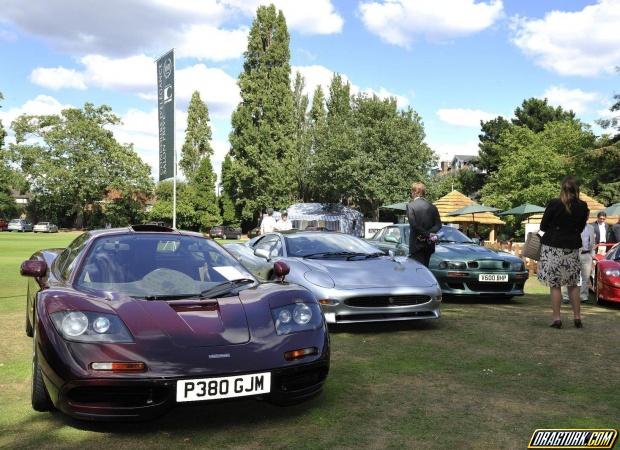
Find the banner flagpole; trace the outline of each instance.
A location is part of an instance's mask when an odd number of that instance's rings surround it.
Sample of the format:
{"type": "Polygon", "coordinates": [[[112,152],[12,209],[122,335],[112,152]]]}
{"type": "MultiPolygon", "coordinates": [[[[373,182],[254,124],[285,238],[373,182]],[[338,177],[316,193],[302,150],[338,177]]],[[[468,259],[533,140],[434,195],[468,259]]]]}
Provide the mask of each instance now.
{"type": "MultiPolygon", "coordinates": [[[[173,180],[173,221],[172,228],[176,229],[176,201],[177,191],[176,187],[177,177],[177,162],[176,139],[176,131],[174,126],[172,131],[173,135],[173,162],[174,166],[173,171],[174,171],[173,180]]],[[[176,125],[176,94],[173,97],[173,121],[176,125]]],[[[175,71],[175,67],[174,48],[172,50],[173,57],[172,60],[173,68],[173,72],[175,71]]]]}

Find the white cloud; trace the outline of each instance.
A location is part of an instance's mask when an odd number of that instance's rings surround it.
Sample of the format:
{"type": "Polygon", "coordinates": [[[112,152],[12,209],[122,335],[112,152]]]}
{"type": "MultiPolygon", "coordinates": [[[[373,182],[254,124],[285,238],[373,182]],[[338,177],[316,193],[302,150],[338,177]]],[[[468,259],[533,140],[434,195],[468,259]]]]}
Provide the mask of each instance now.
{"type": "Polygon", "coordinates": [[[613,73],[614,67],[620,64],[620,0],[599,0],[596,4],[587,6],[576,12],[553,11],[548,13],[541,19],[534,19],[518,17],[514,18],[512,27],[514,31],[513,42],[526,54],[532,57],[538,65],[563,75],[593,76],[605,73],[613,73]]]}
{"type": "Polygon", "coordinates": [[[38,37],[56,49],[78,55],[96,54],[119,58],[141,53],[156,55],[171,47],[179,49],[179,57],[191,57],[218,61],[239,58],[246,47],[247,26],[228,29],[226,24],[250,21],[259,5],[273,3],[284,11],[289,29],[311,34],[328,34],[341,32],[343,19],[335,10],[330,0],[315,0],[308,2],[293,0],[107,0],[104,4],[96,5],[87,1],[60,0],[44,2],[35,2],[19,0],[2,0],[2,21],[8,26],[24,33],[38,37]]]}
{"type": "Polygon", "coordinates": [[[290,0],[225,0],[226,3],[243,11],[247,16],[254,16],[259,5],[265,5],[274,4],[276,8],[282,11],[286,19],[289,30],[295,30],[307,34],[331,34],[338,33],[342,30],[343,20],[339,13],[335,10],[331,0],[314,0],[310,1],[290,0]]]}
{"type": "Polygon", "coordinates": [[[480,120],[487,121],[494,118],[499,114],[491,113],[476,109],[458,108],[454,108],[450,109],[439,109],[437,112],[437,116],[444,122],[453,125],[463,127],[471,127],[480,128],[480,120]]]}
{"type": "Polygon", "coordinates": [[[189,57],[219,61],[236,58],[243,54],[247,47],[247,42],[248,28],[244,27],[232,30],[220,29],[210,25],[193,25],[184,33],[180,43],[176,46],[178,58],[189,57]],[[217,43],[217,45],[213,45],[209,43],[217,43]]]}
{"type": "Polygon", "coordinates": [[[0,118],[5,126],[5,128],[8,128],[13,120],[14,120],[19,116],[24,114],[31,115],[47,115],[58,114],[64,109],[71,108],[72,106],[68,104],[61,104],[56,98],[46,95],[39,95],[33,99],[27,101],[21,106],[10,108],[5,111],[4,109],[0,109],[0,118]]]}
{"type": "Polygon", "coordinates": [[[430,40],[443,40],[472,34],[483,30],[489,27],[502,16],[503,5],[501,0],[492,0],[488,2],[472,0],[382,0],[361,2],[359,8],[362,20],[367,29],[388,43],[408,48],[417,36],[423,36],[430,40]]]}
{"type": "Polygon", "coordinates": [[[600,94],[593,92],[586,92],[580,89],[569,89],[559,86],[552,86],[544,92],[543,97],[548,99],[549,103],[556,106],[560,106],[566,110],[571,110],[578,114],[582,114],[591,110],[595,103],[599,105],[605,100],[600,94]]]}
{"type": "MultiPolygon", "coordinates": [[[[322,88],[325,97],[329,97],[329,86],[333,77],[335,72],[321,65],[311,65],[309,66],[292,66],[292,72],[291,81],[294,81],[296,71],[300,72],[305,80],[305,86],[304,93],[308,95],[311,100],[315,90],[319,84],[322,88]]],[[[364,93],[368,95],[376,95],[381,98],[396,97],[398,107],[403,108],[409,104],[408,97],[394,93],[383,87],[376,89],[368,87],[362,88],[352,82],[346,74],[339,74],[344,82],[350,82],[352,94],[364,93]]]]}
{"type": "MultiPolygon", "coordinates": [[[[155,61],[144,55],[138,55],[125,58],[114,59],[99,55],[87,55],[80,60],[84,70],[80,71],[60,67],[56,68],[36,68],[31,75],[31,80],[36,83],[45,87],[51,87],[38,75],[53,72],[69,73],[84,84],[78,88],[94,87],[116,91],[131,92],[146,100],[156,100],[156,76],[155,61]]],[[[239,90],[235,79],[221,69],[208,67],[203,64],[198,64],[185,68],[176,70],[177,106],[184,108],[188,103],[194,90],[199,90],[202,100],[206,102],[212,115],[220,117],[228,117],[240,100],[239,90]]],[[[79,87],[66,84],[62,87],[79,87]]]]}
{"type": "Polygon", "coordinates": [[[86,86],[84,82],[84,76],[72,69],[68,69],[61,67],[54,68],[35,68],[30,75],[30,81],[37,85],[45,87],[52,90],[57,90],[65,88],[70,88],[82,90],[86,89],[86,86]]]}

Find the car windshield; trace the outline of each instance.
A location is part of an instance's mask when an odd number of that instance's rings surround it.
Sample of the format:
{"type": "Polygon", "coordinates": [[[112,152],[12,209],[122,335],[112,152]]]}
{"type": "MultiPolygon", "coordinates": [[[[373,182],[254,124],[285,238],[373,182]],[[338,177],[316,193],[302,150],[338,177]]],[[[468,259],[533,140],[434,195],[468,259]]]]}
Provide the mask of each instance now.
{"type": "Polygon", "coordinates": [[[12,223],[21,223],[21,220],[19,219],[13,219],[9,222],[12,223]]]}
{"type": "MultiPolygon", "coordinates": [[[[154,234],[141,234],[105,236],[97,238],[90,248],[76,280],[76,288],[89,291],[119,293],[142,298],[178,298],[195,296],[225,282],[242,279],[256,280],[253,276],[231,256],[211,240],[200,237],[154,234]]],[[[236,289],[245,289],[255,283],[245,283],[236,289]]]]}
{"type": "Polygon", "coordinates": [[[437,234],[439,242],[456,243],[474,243],[470,238],[457,229],[452,227],[446,226],[442,226],[440,230],[437,234]]]}
{"type": "Polygon", "coordinates": [[[301,233],[286,235],[284,238],[288,256],[293,257],[346,257],[357,254],[364,255],[373,255],[379,253],[378,249],[359,238],[345,234],[333,233],[301,233]]]}
{"type": "Polygon", "coordinates": [[[39,222],[38,225],[46,226],[50,223],[47,222],[39,222]]]}

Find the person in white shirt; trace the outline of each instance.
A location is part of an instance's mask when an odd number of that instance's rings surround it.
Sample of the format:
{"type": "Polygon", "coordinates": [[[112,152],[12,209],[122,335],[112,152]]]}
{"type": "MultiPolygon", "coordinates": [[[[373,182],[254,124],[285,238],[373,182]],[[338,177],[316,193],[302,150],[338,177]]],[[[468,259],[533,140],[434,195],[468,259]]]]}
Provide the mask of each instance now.
{"type": "MultiPolygon", "coordinates": [[[[607,216],[605,211],[599,211],[597,215],[597,221],[592,224],[594,229],[595,235],[595,244],[613,242],[611,235],[611,228],[606,222],[607,216]]],[[[605,246],[599,246],[597,253],[601,254],[605,254],[607,249],[605,246]]]]}
{"type": "Polygon", "coordinates": [[[262,235],[273,232],[276,222],[273,216],[273,211],[272,207],[267,209],[267,214],[263,216],[263,218],[260,227],[260,234],[262,235]]]}
{"type": "MultiPolygon", "coordinates": [[[[586,304],[589,300],[589,289],[590,277],[592,269],[592,262],[594,254],[595,235],[594,226],[590,224],[586,224],[581,234],[582,247],[580,249],[579,256],[581,267],[580,294],[581,302],[586,304]]],[[[569,302],[568,291],[566,286],[561,286],[563,304],[568,304],[569,302]]]]}
{"type": "Polygon", "coordinates": [[[281,219],[280,220],[276,222],[274,230],[277,231],[288,231],[292,229],[292,224],[290,220],[288,220],[288,214],[285,210],[281,215],[281,219]]]}

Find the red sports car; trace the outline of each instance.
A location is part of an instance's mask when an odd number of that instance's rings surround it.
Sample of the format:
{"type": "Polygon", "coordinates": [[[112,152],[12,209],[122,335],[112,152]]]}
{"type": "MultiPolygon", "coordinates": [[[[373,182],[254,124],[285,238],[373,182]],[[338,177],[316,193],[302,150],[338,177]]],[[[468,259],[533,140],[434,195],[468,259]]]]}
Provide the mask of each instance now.
{"type": "Polygon", "coordinates": [[[616,302],[620,302],[620,243],[615,245],[608,251],[605,256],[597,258],[595,254],[595,265],[593,269],[594,275],[593,287],[598,304],[604,301],[616,302]]]}
{"type": "MultiPolygon", "coordinates": [[[[279,404],[295,404],[319,393],[329,370],[329,339],[319,304],[309,291],[299,286],[280,282],[260,283],[219,245],[197,233],[184,232],[153,225],[141,225],[128,228],[92,231],[81,234],[65,249],[40,250],[21,265],[21,274],[29,277],[27,297],[26,333],[33,338],[32,407],[39,412],[55,408],[80,419],[132,419],[153,417],[173,406],[200,401],[253,397],[279,404]]],[[[288,267],[283,263],[277,268],[280,279],[288,272],[288,267]]]]}

